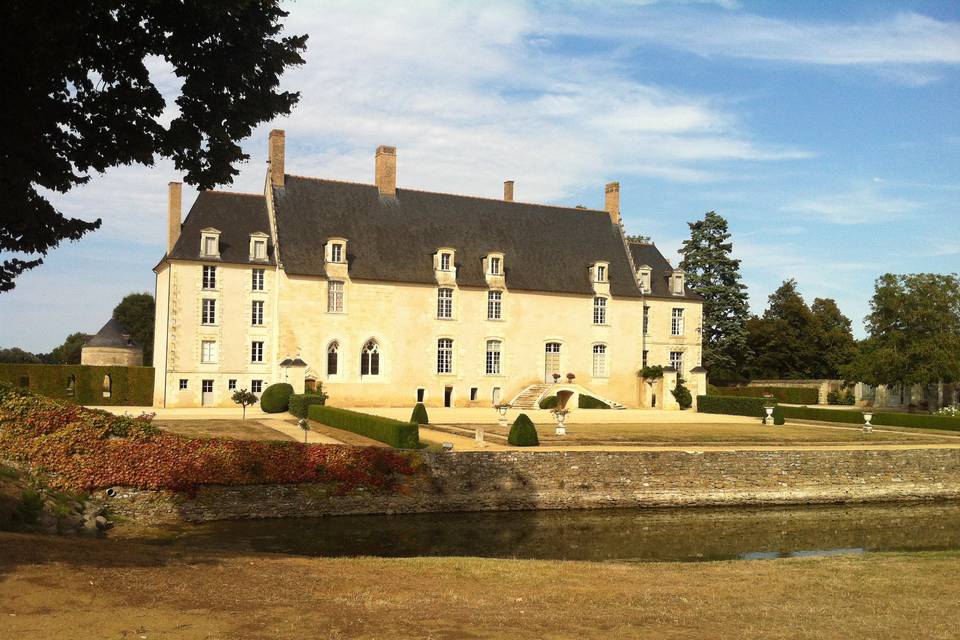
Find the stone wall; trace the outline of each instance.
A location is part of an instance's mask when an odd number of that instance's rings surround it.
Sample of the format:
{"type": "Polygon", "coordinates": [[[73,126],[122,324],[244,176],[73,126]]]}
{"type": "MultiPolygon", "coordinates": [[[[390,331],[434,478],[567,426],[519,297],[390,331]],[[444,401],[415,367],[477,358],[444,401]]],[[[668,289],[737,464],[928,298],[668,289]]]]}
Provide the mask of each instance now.
{"type": "Polygon", "coordinates": [[[419,512],[632,507],[805,504],[960,498],[960,448],[924,449],[730,451],[573,452],[503,451],[417,454],[424,460],[416,475],[406,480],[399,493],[388,495],[359,492],[343,496],[330,495],[326,487],[315,485],[213,486],[201,488],[195,497],[120,489],[112,499],[100,494],[114,513],[140,521],[188,520],[205,521],[224,519],[419,512]]]}

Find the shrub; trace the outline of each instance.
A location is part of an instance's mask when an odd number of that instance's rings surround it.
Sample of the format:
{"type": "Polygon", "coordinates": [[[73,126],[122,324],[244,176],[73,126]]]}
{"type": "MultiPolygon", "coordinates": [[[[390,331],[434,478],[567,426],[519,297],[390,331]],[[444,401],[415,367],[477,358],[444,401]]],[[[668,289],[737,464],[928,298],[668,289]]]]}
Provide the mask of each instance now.
{"type": "Polygon", "coordinates": [[[0,380],[16,385],[25,377],[28,382],[30,391],[49,397],[86,405],[105,405],[150,406],[153,400],[154,369],[150,367],[20,364],[1,363],[0,368],[0,380]],[[111,381],[111,395],[103,398],[103,377],[109,374],[111,381]],[[74,381],[72,390],[68,391],[67,382],[71,375],[74,381]]]}
{"type": "Polygon", "coordinates": [[[711,385],[708,388],[708,395],[717,395],[741,397],[762,397],[766,395],[771,395],[779,402],[790,404],[817,404],[819,400],[819,389],[798,387],[718,387],[711,385]]]}
{"type": "Polygon", "coordinates": [[[315,404],[324,405],[328,395],[324,393],[307,393],[305,394],[290,394],[288,404],[288,411],[292,414],[300,418],[307,418],[309,407],[315,404]]]}
{"type": "Polygon", "coordinates": [[[253,393],[245,389],[238,389],[232,394],[231,398],[233,402],[241,406],[243,410],[243,419],[245,419],[245,411],[248,406],[252,406],[258,402],[257,396],[253,393]]]}
{"type": "Polygon", "coordinates": [[[276,413],[287,412],[289,405],[289,398],[293,393],[293,388],[291,384],[287,383],[274,383],[267,387],[263,392],[260,398],[261,409],[267,413],[276,413]]]}
{"type": "Polygon", "coordinates": [[[704,413],[738,415],[754,417],[761,417],[765,416],[764,406],[770,401],[762,398],[702,395],[697,397],[698,412],[704,413]]]}
{"type": "Polygon", "coordinates": [[[520,414],[516,419],[511,427],[508,437],[508,444],[515,446],[538,446],[539,442],[538,435],[535,426],[526,414],[520,414]]]}
{"type": "Polygon", "coordinates": [[[689,409],[692,405],[692,396],[690,391],[684,384],[684,379],[678,376],[675,387],[671,392],[682,410],[689,409]]]}
{"type": "MultiPolygon", "coordinates": [[[[913,428],[922,428],[952,430],[960,431],[960,418],[923,414],[891,413],[873,413],[871,423],[876,426],[891,426],[913,428]]],[[[862,411],[837,410],[802,407],[782,407],[784,415],[788,418],[862,425],[864,421],[862,411]]]]}
{"type": "Polygon", "coordinates": [[[848,389],[841,389],[839,390],[833,390],[827,393],[827,403],[831,405],[851,405],[855,404],[855,395],[848,389]]]}
{"type": "Polygon", "coordinates": [[[405,448],[414,449],[419,448],[419,434],[418,425],[410,422],[404,422],[388,418],[322,405],[316,405],[309,406],[308,413],[309,418],[335,428],[347,430],[385,443],[397,448],[405,448]]]}
{"type": "Polygon", "coordinates": [[[425,425],[429,424],[429,420],[427,411],[423,403],[418,402],[415,406],[411,415],[410,422],[419,425],[425,425]]]}
{"type": "Polygon", "coordinates": [[[785,424],[784,407],[776,406],[772,414],[774,425],[781,425],[785,424]]]}
{"type": "Polygon", "coordinates": [[[540,400],[539,405],[539,409],[553,409],[559,407],[559,400],[558,396],[546,396],[540,400]]]}
{"type": "Polygon", "coordinates": [[[610,406],[597,398],[584,394],[580,394],[578,401],[578,407],[582,409],[610,409],[610,406]]]}

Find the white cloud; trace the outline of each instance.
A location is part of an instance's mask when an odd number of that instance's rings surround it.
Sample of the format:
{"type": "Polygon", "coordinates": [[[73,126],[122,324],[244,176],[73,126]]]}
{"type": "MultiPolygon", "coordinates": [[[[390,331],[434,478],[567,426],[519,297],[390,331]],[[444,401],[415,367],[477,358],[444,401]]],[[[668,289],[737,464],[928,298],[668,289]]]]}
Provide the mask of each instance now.
{"type": "Polygon", "coordinates": [[[781,207],[782,211],[835,224],[853,225],[862,223],[883,222],[900,218],[919,208],[920,204],[910,200],[887,195],[872,187],[865,187],[857,190],[797,200],[781,207]]]}

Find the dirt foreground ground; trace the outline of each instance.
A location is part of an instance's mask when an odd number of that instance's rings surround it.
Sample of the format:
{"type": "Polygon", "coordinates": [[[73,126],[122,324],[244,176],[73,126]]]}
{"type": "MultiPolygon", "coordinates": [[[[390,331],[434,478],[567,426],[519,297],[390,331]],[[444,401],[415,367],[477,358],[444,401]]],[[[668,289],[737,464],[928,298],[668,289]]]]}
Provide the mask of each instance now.
{"type": "Polygon", "coordinates": [[[960,553],[899,554],[687,564],[629,564],[498,560],[467,558],[331,559],[177,549],[111,541],[0,533],[0,638],[236,639],[372,638],[475,639],[642,638],[955,638],[960,624],[960,553]]]}

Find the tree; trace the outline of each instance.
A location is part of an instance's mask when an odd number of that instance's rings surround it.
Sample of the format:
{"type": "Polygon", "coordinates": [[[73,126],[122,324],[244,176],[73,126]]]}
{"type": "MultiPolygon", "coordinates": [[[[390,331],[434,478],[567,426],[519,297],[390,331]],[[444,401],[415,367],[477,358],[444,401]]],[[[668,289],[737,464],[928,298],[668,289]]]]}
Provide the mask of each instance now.
{"type": "Polygon", "coordinates": [[[88,337],[88,336],[80,332],[69,334],[63,344],[55,348],[46,356],[41,355],[40,357],[50,364],[79,364],[81,360],[81,350],[88,337]]]}
{"type": "Polygon", "coordinates": [[[131,293],[124,297],[114,309],[112,315],[129,333],[131,339],[143,349],[143,366],[151,366],[152,362],[154,335],[155,309],[155,302],[153,296],[148,293],[131,293]]]}
{"type": "Polygon", "coordinates": [[[680,252],[683,257],[679,267],[685,272],[687,284],[704,299],[703,310],[703,364],[714,378],[736,378],[750,356],[747,344],[746,322],[749,317],[748,298],[745,285],[741,283],[740,261],[731,257],[732,247],[727,221],[717,213],[710,211],[699,221],[689,223],[690,239],[684,241],[680,252]]]}
{"type": "Polygon", "coordinates": [[[886,274],[877,279],[870,312],[865,319],[869,337],[861,343],[860,353],[851,365],[843,369],[848,379],[861,381],[871,385],[910,386],[917,384],[928,387],[937,383],[954,383],[960,381],[960,279],[955,275],[922,273],[903,275],[886,274]]]}
{"type": "Polygon", "coordinates": [[[42,361],[34,354],[17,347],[0,349],[0,363],[19,364],[38,364],[42,361]]]}
{"type": "Polygon", "coordinates": [[[834,299],[824,298],[816,298],[810,308],[816,325],[814,337],[818,359],[818,366],[813,375],[818,378],[836,379],[842,376],[841,369],[852,361],[856,355],[857,345],[852,333],[851,321],[841,312],[834,299]]]}
{"type": "Polygon", "coordinates": [[[239,389],[234,392],[231,399],[237,404],[242,406],[243,412],[242,419],[245,419],[245,411],[247,407],[256,404],[258,400],[257,396],[253,393],[245,389],[239,389]]]}
{"type": "Polygon", "coordinates": [[[277,90],[280,76],[288,66],[301,64],[307,36],[279,37],[287,13],[279,8],[279,0],[243,0],[236,2],[137,2],[118,0],[99,2],[31,2],[12,0],[5,3],[0,29],[0,51],[5,62],[5,95],[0,117],[3,215],[0,219],[0,252],[27,253],[26,259],[12,257],[0,263],[0,291],[12,290],[16,276],[41,264],[42,257],[65,240],[78,240],[101,225],[100,219],[90,222],[62,215],[42,193],[47,190],[63,193],[90,180],[91,172],[134,163],[151,166],[157,157],[171,158],[187,182],[204,189],[233,181],[238,163],[248,158],[238,144],[259,124],[290,112],[300,94],[277,90]],[[168,105],[155,83],[157,60],[166,61],[182,85],[174,105],[168,105]]]}
{"type": "Polygon", "coordinates": [[[762,317],[753,317],[747,322],[748,346],[756,356],[748,363],[747,372],[752,378],[771,379],[793,379],[812,378],[817,368],[818,355],[816,351],[816,322],[812,313],[797,290],[797,282],[791,279],[784,282],[768,299],[768,306],[762,317]]]}

